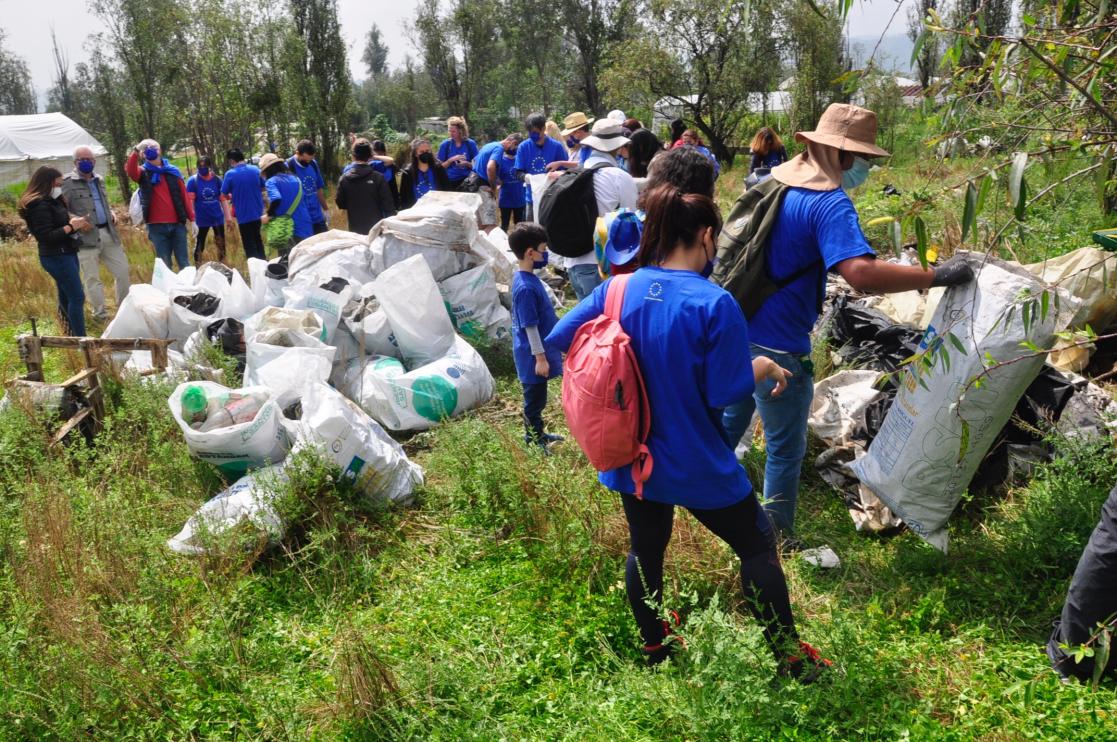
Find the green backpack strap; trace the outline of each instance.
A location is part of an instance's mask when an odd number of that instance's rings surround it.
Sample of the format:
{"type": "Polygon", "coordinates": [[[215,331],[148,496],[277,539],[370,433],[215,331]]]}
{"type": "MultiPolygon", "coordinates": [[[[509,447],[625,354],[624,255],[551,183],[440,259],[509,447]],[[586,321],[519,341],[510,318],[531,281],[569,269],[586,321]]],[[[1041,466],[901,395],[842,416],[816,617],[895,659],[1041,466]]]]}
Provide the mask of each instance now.
{"type": "Polygon", "coordinates": [[[299,187],[291,204],[285,214],[285,216],[291,217],[298,206],[300,204],[303,193],[303,189],[301,180],[299,180],[299,187]]]}

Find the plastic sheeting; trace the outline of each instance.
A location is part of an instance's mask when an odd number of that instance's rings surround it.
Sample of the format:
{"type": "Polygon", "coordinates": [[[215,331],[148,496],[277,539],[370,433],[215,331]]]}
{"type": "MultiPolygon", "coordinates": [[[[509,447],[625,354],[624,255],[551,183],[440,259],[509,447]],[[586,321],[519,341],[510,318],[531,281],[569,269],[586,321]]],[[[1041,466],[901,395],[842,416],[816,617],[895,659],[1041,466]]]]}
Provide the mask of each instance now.
{"type": "Polygon", "coordinates": [[[89,146],[96,157],[105,157],[108,153],[107,149],[83,128],[62,113],[0,116],[0,187],[27,181],[35,170],[44,165],[55,167],[65,173],[73,168],[73,150],[80,145],[89,146]]]}

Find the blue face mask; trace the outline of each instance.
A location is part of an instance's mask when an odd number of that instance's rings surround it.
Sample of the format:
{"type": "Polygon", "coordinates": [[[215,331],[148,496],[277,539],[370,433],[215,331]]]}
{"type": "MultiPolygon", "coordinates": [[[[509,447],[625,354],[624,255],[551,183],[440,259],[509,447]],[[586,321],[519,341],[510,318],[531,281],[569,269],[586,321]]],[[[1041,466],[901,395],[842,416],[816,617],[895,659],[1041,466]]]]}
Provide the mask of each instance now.
{"type": "Polygon", "coordinates": [[[543,137],[543,133],[539,131],[530,131],[529,134],[529,139],[533,142],[538,144],[542,141],[543,137]]]}
{"type": "Polygon", "coordinates": [[[146,147],[143,153],[146,160],[152,161],[156,160],[159,156],[159,151],[154,147],[146,147]]]}
{"type": "Polygon", "coordinates": [[[709,279],[712,274],[717,263],[717,258],[712,260],[708,260],[705,266],[699,274],[705,279],[709,279]]]}
{"type": "Polygon", "coordinates": [[[210,173],[210,168],[203,166],[198,168],[198,174],[203,177],[207,177],[210,173]]]}
{"type": "Polygon", "coordinates": [[[549,252],[544,252],[541,260],[537,260],[533,261],[533,269],[537,270],[541,269],[545,267],[549,264],[549,252]]]}
{"type": "Polygon", "coordinates": [[[87,160],[82,160],[78,162],[77,167],[80,172],[84,174],[89,174],[93,172],[95,167],[95,163],[91,161],[87,160]]]}
{"type": "Polygon", "coordinates": [[[576,137],[571,136],[567,138],[566,143],[568,148],[573,148],[579,145],[579,141],[576,137]]]}
{"type": "Polygon", "coordinates": [[[841,187],[847,191],[851,190],[861,185],[868,177],[871,165],[868,160],[861,157],[855,157],[853,164],[848,170],[843,171],[841,187]]]}

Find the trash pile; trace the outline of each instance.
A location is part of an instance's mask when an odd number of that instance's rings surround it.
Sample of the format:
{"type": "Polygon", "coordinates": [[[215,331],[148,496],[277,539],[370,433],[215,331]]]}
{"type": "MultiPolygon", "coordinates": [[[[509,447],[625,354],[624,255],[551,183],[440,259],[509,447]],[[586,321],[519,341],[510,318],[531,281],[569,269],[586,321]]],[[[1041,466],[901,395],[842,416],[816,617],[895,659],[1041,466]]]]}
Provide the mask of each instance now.
{"type": "Polygon", "coordinates": [[[840,289],[821,321],[827,327],[838,373],[817,382],[808,426],[829,447],[814,462],[822,477],[842,494],[858,531],[880,533],[905,525],[944,553],[948,545],[946,523],[966,489],[987,489],[1014,480],[1054,454],[1043,437],[1052,424],[1066,436],[1109,436],[1117,405],[1106,392],[1071,370],[1085,368],[1089,349],[1073,347],[1046,357],[1027,348],[1054,348],[1058,332],[1090,323],[1099,334],[1117,321],[1117,300],[1104,290],[1103,263],[1117,263],[1117,256],[1087,247],[1042,265],[1022,266],[984,257],[975,282],[945,290],[856,299],[840,289]],[[1021,296],[1039,297],[1045,289],[1059,292],[1032,313],[1021,311],[1021,296]],[[924,352],[933,363],[917,372],[905,361],[924,352]]]}
{"type": "MultiPolygon", "coordinates": [[[[476,213],[481,201],[476,194],[431,193],[413,208],[380,222],[368,236],[336,230],[305,239],[281,260],[248,259],[248,282],[235,270],[214,262],[174,274],[156,259],[151,284],[135,285],[103,336],[171,338],[169,373],[182,380],[167,402],[192,454],[215,465],[233,485],[203,506],[168,544],[181,554],[205,551],[198,534],[225,532],[244,521],[274,538],[283,533],[263,479],[281,482],[287,454],[305,447],[321,448],[370,500],[406,502],[424,475],[386,431],[419,431],[486,403],[495,387],[486,364],[470,342],[504,342],[510,339],[509,289],[516,261],[499,229],[490,238],[477,230],[476,213]],[[243,370],[244,388],[226,388],[218,371],[206,367],[203,350],[215,344],[243,370]]],[[[132,352],[114,359],[128,371],[151,368],[150,353],[132,352]]]]}

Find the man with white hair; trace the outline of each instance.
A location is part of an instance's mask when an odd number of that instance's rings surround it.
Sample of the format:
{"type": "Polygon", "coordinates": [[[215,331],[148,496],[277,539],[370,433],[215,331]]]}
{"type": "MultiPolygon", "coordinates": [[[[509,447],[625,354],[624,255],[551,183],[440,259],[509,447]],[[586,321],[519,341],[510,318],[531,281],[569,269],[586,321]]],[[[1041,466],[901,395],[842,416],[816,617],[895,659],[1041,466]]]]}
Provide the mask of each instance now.
{"type": "Polygon", "coordinates": [[[193,227],[194,217],[193,204],[188,197],[181,171],[162,155],[160,145],[152,139],[145,139],[136,146],[127,161],[125,168],[127,175],[138,184],[141,204],[148,235],[157,256],[171,269],[173,256],[179,270],[190,265],[187,244],[187,227],[193,227]]]}
{"type": "Polygon", "coordinates": [[[83,145],[74,149],[74,170],[64,177],[62,191],[70,214],[85,217],[94,228],[78,235],[79,248],[78,256],[85,294],[95,318],[104,321],[108,319],[103,282],[100,273],[100,265],[104,264],[114,278],[117,308],[128,294],[130,285],[129,264],[118,234],[115,216],[111,210],[101,174],[96,173],[96,159],[91,147],[83,145]]]}

